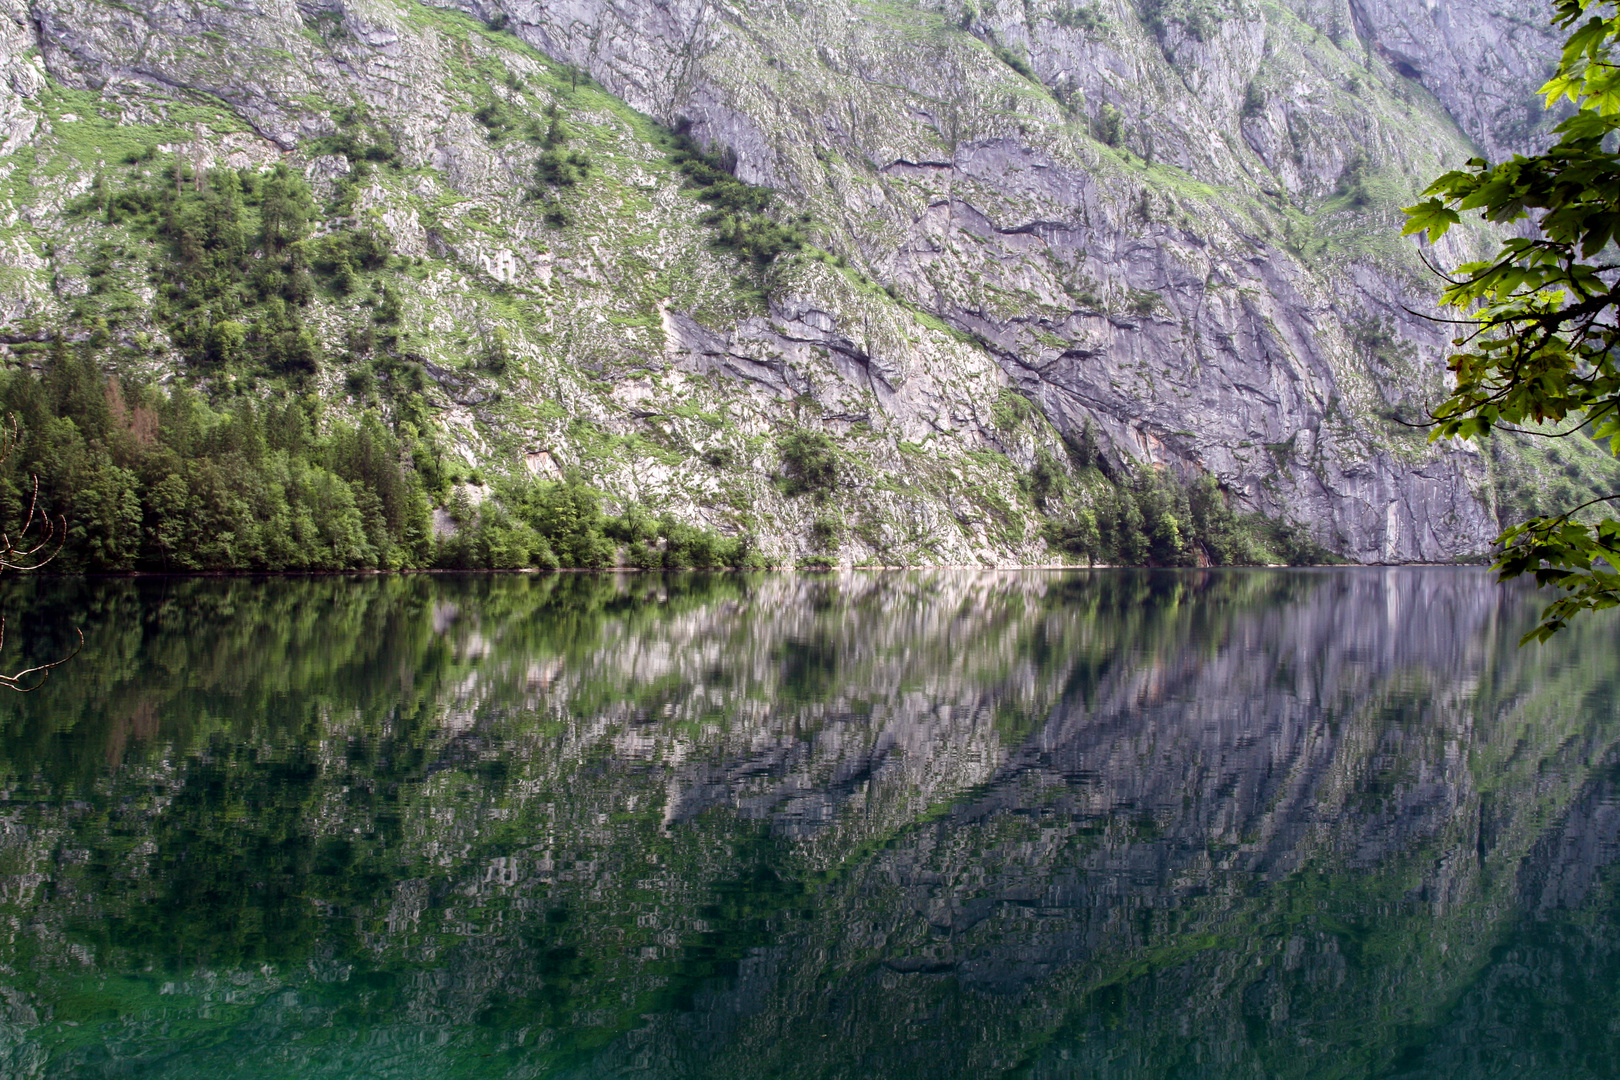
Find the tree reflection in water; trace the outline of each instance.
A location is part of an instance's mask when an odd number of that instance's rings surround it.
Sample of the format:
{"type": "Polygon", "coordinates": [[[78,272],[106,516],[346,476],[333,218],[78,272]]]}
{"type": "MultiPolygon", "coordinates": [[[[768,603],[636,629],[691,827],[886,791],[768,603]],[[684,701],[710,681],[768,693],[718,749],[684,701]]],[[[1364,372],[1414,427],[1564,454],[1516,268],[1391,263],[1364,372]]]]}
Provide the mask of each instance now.
{"type": "Polygon", "coordinates": [[[90,646],[39,695],[0,700],[0,1076],[506,1076],[1095,1077],[1614,1075],[1620,936],[1616,880],[1620,722],[1613,620],[1594,619],[1541,650],[1515,648],[1539,601],[1472,570],[1386,570],[1014,573],[925,571],[824,576],[450,576],[13,582],[7,608],[87,629],[90,646]]]}

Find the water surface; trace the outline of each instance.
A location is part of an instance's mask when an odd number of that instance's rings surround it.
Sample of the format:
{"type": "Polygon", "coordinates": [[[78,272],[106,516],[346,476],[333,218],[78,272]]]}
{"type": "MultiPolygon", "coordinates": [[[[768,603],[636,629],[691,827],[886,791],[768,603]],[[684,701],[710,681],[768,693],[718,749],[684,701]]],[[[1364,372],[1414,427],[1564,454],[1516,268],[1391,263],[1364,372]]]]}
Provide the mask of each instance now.
{"type": "Polygon", "coordinates": [[[35,695],[0,697],[0,1077],[762,1078],[1601,1077],[1620,1075],[1620,703],[1617,619],[1589,618],[1545,648],[1517,649],[1541,602],[1471,569],[871,574],[836,576],[508,576],[12,582],[0,603],[34,655],[47,657],[80,625],[88,646],[35,695]]]}

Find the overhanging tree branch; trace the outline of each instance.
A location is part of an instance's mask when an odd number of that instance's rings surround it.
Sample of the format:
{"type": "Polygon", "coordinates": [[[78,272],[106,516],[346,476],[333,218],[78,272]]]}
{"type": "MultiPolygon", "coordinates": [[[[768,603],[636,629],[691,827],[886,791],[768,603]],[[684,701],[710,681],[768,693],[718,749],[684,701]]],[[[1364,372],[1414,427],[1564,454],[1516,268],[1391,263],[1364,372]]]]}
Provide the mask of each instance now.
{"type": "MultiPolygon", "coordinates": [[[[1620,235],[1620,156],[1602,149],[1620,126],[1620,70],[1610,56],[1620,38],[1616,0],[1554,0],[1552,24],[1570,33],[1559,66],[1541,90],[1549,107],[1567,97],[1577,110],[1554,128],[1560,141],[1540,155],[1492,164],[1478,157],[1437,179],[1424,193],[1425,201],[1405,209],[1409,219],[1402,235],[1424,232],[1432,245],[1469,211],[1498,224],[1532,218],[1537,235],[1508,238],[1491,258],[1445,270],[1420,251],[1423,264],[1445,282],[1439,302],[1467,315],[1435,322],[1472,324],[1473,330],[1458,337],[1447,363],[1455,381],[1451,395],[1432,410],[1431,438],[1483,439],[1495,430],[1562,439],[1589,429],[1595,439],[1609,439],[1611,453],[1620,452],[1620,370],[1612,351],[1620,335],[1620,265],[1592,261],[1620,235]],[[1557,423],[1573,415],[1581,421],[1568,431],[1537,431],[1532,425],[1557,423]]],[[[1525,574],[1564,590],[1525,639],[1545,641],[1579,611],[1620,606],[1620,522],[1608,515],[1595,524],[1574,521],[1574,514],[1617,498],[1598,496],[1553,517],[1538,517],[1507,527],[1497,538],[1501,553],[1494,567],[1502,580],[1525,574]]]]}

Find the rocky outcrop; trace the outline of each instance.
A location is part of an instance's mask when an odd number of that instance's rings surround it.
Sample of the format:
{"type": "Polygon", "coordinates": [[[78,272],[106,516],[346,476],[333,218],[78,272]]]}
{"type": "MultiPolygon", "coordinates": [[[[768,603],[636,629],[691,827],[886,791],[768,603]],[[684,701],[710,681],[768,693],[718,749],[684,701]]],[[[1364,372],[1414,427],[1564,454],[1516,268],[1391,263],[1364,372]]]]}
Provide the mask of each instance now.
{"type": "MultiPolygon", "coordinates": [[[[1474,5],[1412,3],[1408,0],[1383,0],[1373,3],[1349,0],[1348,13],[1357,35],[1367,49],[1434,94],[1460,126],[1492,159],[1525,152],[1542,141],[1551,125],[1537,90],[1550,75],[1564,39],[1548,25],[1548,7],[1528,0],[1504,0],[1474,5]]],[[[1343,14],[1336,11],[1330,16],[1335,27],[1342,24],[1343,14]]]]}
{"type": "MultiPolygon", "coordinates": [[[[187,6],[36,0],[6,22],[5,146],[35,146],[64,182],[15,190],[0,264],[16,286],[11,322],[49,319],[81,283],[94,235],[61,219],[63,202],[111,164],[84,116],[38,97],[46,81],[82,94],[117,125],[162,129],[161,147],[201,163],[295,161],[327,192],[349,166],[311,140],[359,128],[390,143],[412,175],[375,175],[357,202],[411,259],[441,269],[401,282],[444,431],[471,465],[510,468],[538,453],[589,472],[608,491],[730,532],[747,531],[782,559],[817,551],[810,527],[826,513],[779,494],[764,445],[787,422],[828,430],[855,462],[841,496],[842,561],[1024,563],[1049,559],[1019,477],[1070,442],[1095,441],[1114,475],[1138,462],[1217,480],[1235,507],[1299,523],[1322,545],[1360,562],[1477,558],[1498,529],[1491,463],[1466,448],[1432,447],[1405,425],[1441,392],[1446,331],[1422,319],[1433,288],[1398,232],[1400,207],[1432,176],[1475,152],[1531,146],[1524,108],[1552,52],[1535,5],[1470,0],[1422,10],[1386,0],[1322,5],[917,2],[873,8],[844,0],[475,2],[437,8],[400,0],[187,6]],[[628,106],[734,157],[739,178],[772,188],[829,258],[781,262],[762,283],[717,251],[645,121],[579,82],[580,70],[628,106]],[[522,115],[563,104],[591,134],[601,176],[565,231],[546,225],[528,192],[536,148],[482,127],[475,114],[493,101],[522,115]],[[499,326],[511,337],[522,377],[471,374],[467,328],[499,326]],[[1018,434],[995,430],[994,404],[1010,389],[1039,404],[1040,422],[1018,434]],[[727,478],[702,463],[719,453],[745,466],[727,478]],[[183,119],[202,102],[224,113],[209,122],[183,119]],[[637,438],[668,452],[636,458],[637,438]],[[49,259],[24,238],[51,236],[49,259]]],[[[346,314],[337,306],[322,316],[330,341],[341,341],[346,314]]],[[[1457,238],[1452,255],[1487,238],[1457,238]]]]}
{"type": "MultiPolygon", "coordinates": [[[[1282,199],[1310,213],[1375,173],[1407,194],[1418,177],[1465,154],[1451,122],[1494,147],[1528,138],[1505,127],[1551,54],[1549,34],[1508,32],[1530,16],[1457,6],[1412,20],[1393,6],[1266,15],[1242,5],[1191,21],[1167,5],[1145,20],[1128,6],[1093,6],[1084,20],[1026,5],[944,6],[945,25],[891,14],[888,26],[838,5],[756,5],[744,12],[703,4],[577,4],[503,6],[515,32],[557,58],[579,65],[632,104],[736,153],[740,177],[793,192],[821,210],[828,188],[842,205],[840,245],[859,253],[882,281],[986,343],[1013,382],[1069,437],[1094,425],[1119,461],[1144,460],[1214,475],[1247,506],[1304,521],[1332,548],[1368,563],[1457,558],[1480,552],[1496,528],[1482,461],[1467,453],[1423,454],[1384,415],[1433,389],[1441,336],[1405,311],[1426,302],[1404,259],[1322,252],[1289,240],[1262,200],[1282,199]],[[1165,163],[1218,190],[1195,193],[1132,175],[1074,138],[1077,119],[1125,149],[1124,162],[1165,163]],[[1397,323],[1407,357],[1357,355],[1357,331],[1386,318],[1397,323]],[[1420,66],[1447,112],[1412,104],[1420,66]],[[1404,27],[1403,52],[1383,41],[1404,27]],[[1462,73],[1480,69],[1487,94],[1462,73]],[[1023,56],[1029,78],[1007,70],[1023,56]]],[[[1388,228],[1393,202],[1387,195],[1348,228],[1388,228]]]]}

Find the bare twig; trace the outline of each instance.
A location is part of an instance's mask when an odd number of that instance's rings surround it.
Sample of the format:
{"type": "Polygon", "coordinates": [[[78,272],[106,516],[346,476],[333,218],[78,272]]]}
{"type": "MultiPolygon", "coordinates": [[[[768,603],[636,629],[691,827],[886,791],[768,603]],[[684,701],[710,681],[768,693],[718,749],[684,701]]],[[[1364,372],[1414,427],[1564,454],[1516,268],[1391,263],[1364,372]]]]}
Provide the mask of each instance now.
{"type": "MultiPolygon", "coordinates": [[[[82,630],[74,627],[78,640],[70,652],[55,661],[27,668],[13,674],[0,674],[0,686],[20,692],[30,692],[39,688],[48,678],[51,671],[76,656],[83,647],[84,639],[82,630]],[[40,677],[32,685],[23,685],[28,677],[36,674],[40,677]]],[[[0,616],[0,647],[3,647],[5,624],[4,618],[0,616]]]]}
{"type": "Polygon", "coordinates": [[[38,477],[33,477],[29,508],[15,542],[8,533],[0,532],[0,570],[30,571],[39,569],[56,557],[65,541],[65,518],[60,516],[53,522],[48,516],[38,512],[38,477]],[[43,527],[44,533],[30,542],[27,535],[34,525],[37,516],[43,527]],[[40,552],[52,546],[54,541],[54,547],[49,554],[39,556],[40,552]]]}
{"type": "MultiPolygon", "coordinates": [[[[39,477],[33,476],[28,508],[15,540],[9,532],[0,532],[0,573],[7,571],[25,572],[37,570],[49,563],[60,553],[66,538],[65,518],[60,514],[54,519],[39,510],[39,477]],[[36,529],[36,520],[42,531],[29,535],[36,529]]],[[[84,644],[83,631],[74,627],[79,642],[66,655],[52,662],[34,666],[10,674],[0,673],[0,687],[20,692],[31,692],[44,684],[52,670],[76,656],[84,644]]],[[[0,420],[0,465],[7,460],[20,442],[20,430],[16,416],[0,420]]],[[[5,619],[0,615],[0,649],[4,645],[5,619]]]]}

